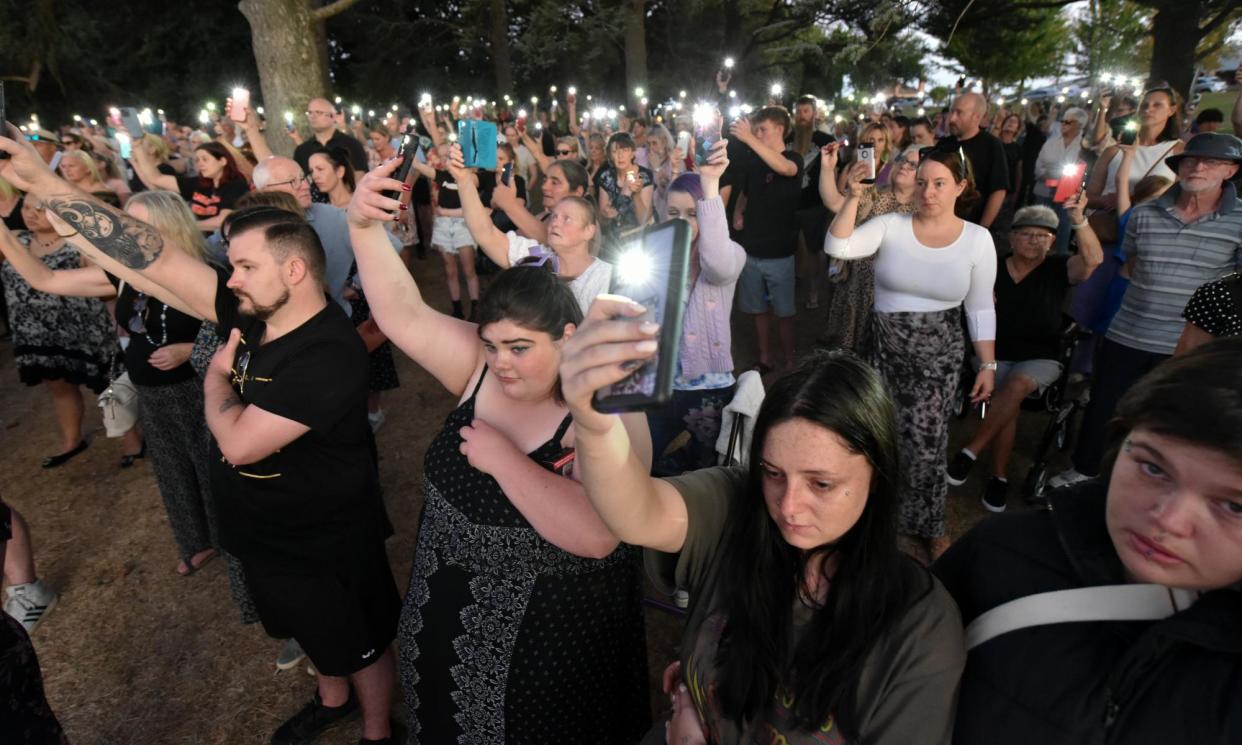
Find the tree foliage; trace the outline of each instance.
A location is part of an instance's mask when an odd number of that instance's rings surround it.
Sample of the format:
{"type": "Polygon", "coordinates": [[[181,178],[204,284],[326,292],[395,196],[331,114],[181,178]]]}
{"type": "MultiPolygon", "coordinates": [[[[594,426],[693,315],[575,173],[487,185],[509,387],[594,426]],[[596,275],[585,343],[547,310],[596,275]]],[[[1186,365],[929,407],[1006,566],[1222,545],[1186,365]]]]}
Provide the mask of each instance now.
{"type": "Polygon", "coordinates": [[[1065,57],[1071,46],[1069,28],[1061,8],[1037,4],[1033,8],[1002,0],[943,0],[934,6],[925,23],[925,29],[946,43],[942,53],[960,63],[969,76],[980,78],[987,83],[1013,83],[1036,77],[1059,75],[1063,70],[1065,57]]]}
{"type": "Polygon", "coordinates": [[[1072,32],[1078,71],[1094,81],[1103,73],[1117,71],[1129,73],[1146,70],[1150,67],[1151,53],[1150,24],[1152,18],[1150,10],[1129,0],[1089,0],[1074,23],[1072,32]]]}

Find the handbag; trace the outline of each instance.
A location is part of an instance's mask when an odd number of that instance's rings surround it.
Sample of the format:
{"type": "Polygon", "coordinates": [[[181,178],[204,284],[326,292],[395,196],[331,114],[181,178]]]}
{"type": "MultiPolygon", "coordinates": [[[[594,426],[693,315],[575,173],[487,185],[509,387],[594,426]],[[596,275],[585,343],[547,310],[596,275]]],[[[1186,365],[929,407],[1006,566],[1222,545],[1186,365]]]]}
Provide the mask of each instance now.
{"type": "MultiPolygon", "coordinates": [[[[108,438],[118,438],[127,433],[137,423],[138,413],[138,393],[127,371],[118,373],[117,355],[114,355],[109,374],[110,385],[98,396],[98,403],[108,438]]],[[[125,282],[121,279],[117,291],[117,298],[123,291],[125,282]]]]}

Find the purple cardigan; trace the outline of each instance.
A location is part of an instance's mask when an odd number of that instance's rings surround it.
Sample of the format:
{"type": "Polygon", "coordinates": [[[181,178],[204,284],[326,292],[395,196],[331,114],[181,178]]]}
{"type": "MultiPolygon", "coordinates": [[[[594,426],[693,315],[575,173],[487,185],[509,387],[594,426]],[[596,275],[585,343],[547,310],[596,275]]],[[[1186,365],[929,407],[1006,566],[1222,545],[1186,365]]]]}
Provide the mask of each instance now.
{"type": "Polygon", "coordinates": [[[699,233],[697,241],[699,272],[687,300],[680,354],[683,378],[690,379],[709,373],[733,372],[730,320],[736,283],[745,265],[746,253],[742,246],[730,239],[724,205],[720,197],[697,202],[699,233]]]}

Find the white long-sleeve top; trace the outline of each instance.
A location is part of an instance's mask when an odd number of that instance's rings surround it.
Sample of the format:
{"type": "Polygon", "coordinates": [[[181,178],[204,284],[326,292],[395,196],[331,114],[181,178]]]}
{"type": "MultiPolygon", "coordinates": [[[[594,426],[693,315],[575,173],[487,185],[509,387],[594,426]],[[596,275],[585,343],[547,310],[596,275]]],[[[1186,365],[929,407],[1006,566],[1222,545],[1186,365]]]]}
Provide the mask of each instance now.
{"type": "Polygon", "coordinates": [[[946,247],[934,248],[923,245],[914,237],[912,216],[892,213],[873,218],[858,226],[849,238],[836,238],[829,231],[825,243],[825,251],[831,257],[843,259],[859,259],[875,255],[875,310],[882,313],[943,311],[964,303],[971,337],[976,341],[995,340],[996,319],[993,298],[993,289],[997,268],[996,250],[990,232],[976,224],[964,221],[961,235],[946,247]]]}
{"type": "Polygon", "coordinates": [[[1059,136],[1047,138],[1039,153],[1033,170],[1034,176],[1034,192],[1037,196],[1046,197],[1051,197],[1053,192],[1046,182],[1051,179],[1059,178],[1064,165],[1073,165],[1078,161],[1081,151],[1081,138],[1074,138],[1069,145],[1065,144],[1063,137],[1059,136]]]}

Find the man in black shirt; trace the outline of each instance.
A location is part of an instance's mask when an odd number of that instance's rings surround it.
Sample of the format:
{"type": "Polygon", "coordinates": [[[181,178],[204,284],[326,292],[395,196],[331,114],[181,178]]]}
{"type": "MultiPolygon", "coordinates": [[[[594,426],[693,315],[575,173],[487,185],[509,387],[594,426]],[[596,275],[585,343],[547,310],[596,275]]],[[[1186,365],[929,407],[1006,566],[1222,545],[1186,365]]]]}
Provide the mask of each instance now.
{"type": "Polygon", "coordinates": [[[350,162],[355,171],[361,173],[366,171],[368,163],[365,148],[357,139],[337,129],[335,118],[336,108],[329,100],[317,98],[310,101],[306,113],[313,137],[297,146],[294,152],[294,158],[306,173],[310,172],[309,157],[318,152],[323,152],[336,147],[343,148],[348,152],[350,162]]]}
{"type": "Polygon", "coordinates": [[[947,150],[962,149],[970,162],[976,187],[982,198],[965,219],[990,229],[1000,212],[1010,183],[1008,169],[1003,145],[997,137],[981,129],[980,124],[987,110],[986,100],[978,93],[965,93],[954,99],[949,115],[950,136],[941,141],[940,146],[947,150]]]}
{"type": "Polygon", "coordinates": [[[1062,309],[1071,286],[1087,279],[1103,260],[1102,247],[1084,219],[1086,196],[1081,193],[1065,205],[1072,224],[1077,226],[1079,253],[1072,255],[1049,255],[1060,222],[1055,212],[1047,206],[1028,206],[1016,211],[1009,234],[1010,255],[999,265],[994,287],[997,319],[996,350],[996,388],[988,410],[972,441],[949,462],[946,479],[955,486],[964,483],[979,453],[991,444],[994,473],[983,496],[983,505],[993,513],[1005,510],[1008,482],[1005,475],[1023,399],[1040,393],[1059,378],[1062,367],[1058,357],[1062,323],[1062,309]]]}
{"type": "Polygon", "coordinates": [[[738,283],[738,308],[755,318],[759,360],[756,368],[763,372],[772,369],[771,320],[775,316],[782,347],[784,367],[792,367],[795,357],[795,259],[799,226],[797,215],[802,186],[802,158],[796,153],[785,149],[784,138],[790,127],[790,116],[783,107],[769,106],[758,111],[750,120],[741,117],[733,123],[730,132],[732,138],[747,148],[735,173],[720,190],[726,205],[734,189],[741,192],[732,222],[739,242],[746,249],[747,261],[738,283]]]}
{"type": "Polygon", "coordinates": [[[221,545],[241,560],[261,619],[272,636],[293,636],[318,668],[318,691],[313,700],[274,733],[274,745],[309,742],[322,730],[362,709],[364,739],[394,743],[388,720],[396,669],[391,648],[401,605],[382,544],[391,531],[381,502],[366,411],[366,349],[343,311],[323,293],[325,254],[313,230],[297,215],[265,206],[231,216],[227,253],[235,273],[226,283],[211,268],[182,251],[165,250],[164,237],[152,227],[105,205],[54,175],[31,146],[0,137],[0,149],[12,156],[0,164],[5,179],[47,203],[67,236],[78,230],[90,245],[83,250],[104,269],[131,283],[140,276],[167,290],[159,299],[217,324],[230,340],[213,361],[204,386],[206,418],[214,440],[213,474],[221,545]]]}

